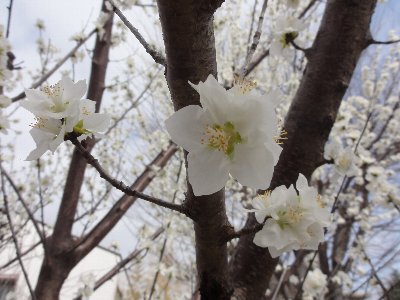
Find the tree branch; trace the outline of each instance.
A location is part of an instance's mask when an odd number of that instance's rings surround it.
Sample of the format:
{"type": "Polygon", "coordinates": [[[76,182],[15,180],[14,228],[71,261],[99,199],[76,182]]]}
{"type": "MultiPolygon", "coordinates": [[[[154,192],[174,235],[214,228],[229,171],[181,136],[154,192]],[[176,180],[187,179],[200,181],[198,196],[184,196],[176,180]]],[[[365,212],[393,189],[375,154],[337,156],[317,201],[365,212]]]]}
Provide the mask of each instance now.
{"type": "MultiPolygon", "coordinates": [[[[91,251],[112,229],[135,202],[137,198],[127,195],[123,195],[113,206],[110,210],[96,226],[74,246],[75,247],[79,257],[82,257],[91,251]]],[[[161,151],[147,167],[131,186],[131,189],[138,191],[142,191],[150,184],[153,179],[151,168],[152,166],[156,166],[163,168],[169,160],[175,153],[177,149],[176,145],[171,143],[168,149],[161,151]]]]}
{"type": "Polygon", "coordinates": [[[162,54],[155,50],[155,48],[149,44],[147,42],[139,32],[127,19],[119,9],[117,8],[112,0],[107,0],[112,6],[114,11],[125,25],[134,35],[140,43],[144,48],[147,53],[151,56],[156,63],[160,64],[165,67],[166,66],[166,62],[165,58],[162,54]]]}
{"type": "Polygon", "coordinates": [[[376,44],[374,45],[379,45],[379,44],[383,45],[387,45],[391,44],[398,43],[400,42],[400,39],[395,40],[383,41],[377,41],[373,39],[370,39],[368,42],[369,45],[376,44]]]}
{"type": "Polygon", "coordinates": [[[44,232],[41,231],[38,224],[26,202],[22,196],[18,188],[12,179],[6,171],[1,165],[0,168],[2,173],[10,184],[14,191],[17,195],[18,199],[21,203],[25,210],[27,214],[29,219],[32,223],[39,237],[41,242],[44,243],[45,235],[44,237],[44,232]]]}
{"type": "Polygon", "coordinates": [[[173,210],[183,214],[190,217],[189,213],[183,205],[176,204],[159,199],[142,193],[132,189],[121,181],[119,181],[109,175],[99,163],[97,159],[92,156],[81,144],[75,137],[70,137],[69,139],[77,148],[89,164],[93,166],[98,172],[101,178],[105,179],[108,182],[113,186],[127,195],[142,199],[159,206],[173,210]]]}
{"type": "MultiPolygon", "coordinates": [[[[149,249],[149,246],[143,248],[134,250],[133,252],[129,254],[126,258],[122,259],[120,262],[104,275],[96,281],[93,289],[94,291],[101,287],[102,285],[119,273],[122,268],[123,268],[130,262],[143,252],[149,249]]],[[[150,240],[154,241],[155,240],[164,232],[164,230],[161,226],[150,238],[150,240]]],[[[82,296],[80,295],[73,299],[76,300],[81,300],[82,296]]]]}
{"type": "Polygon", "coordinates": [[[264,19],[264,17],[268,2],[268,0],[264,0],[262,8],[260,14],[256,31],[255,31],[252,44],[249,49],[246,56],[244,65],[243,66],[240,72],[239,76],[244,77],[248,72],[248,67],[251,61],[259,43],[262,31],[262,26],[264,19]]]}
{"type": "Polygon", "coordinates": [[[12,14],[13,0],[10,0],[9,6],[7,7],[8,11],[7,25],[6,32],[6,36],[4,37],[8,38],[9,37],[10,29],[11,18],[12,14]]]}
{"type": "MultiPolygon", "coordinates": [[[[157,0],[167,58],[166,77],[172,100],[176,111],[188,105],[200,105],[198,93],[189,85],[188,81],[195,83],[205,80],[210,74],[216,77],[217,73],[215,42],[213,26],[213,16],[215,9],[224,1],[216,0],[176,0],[172,1],[166,0],[157,0]]],[[[227,244],[223,241],[230,226],[226,213],[224,189],[213,194],[199,197],[194,196],[190,183],[187,181],[188,191],[187,189],[185,204],[194,222],[196,246],[196,259],[201,297],[205,299],[230,299],[232,290],[228,274],[228,259],[227,244]]]]}
{"type": "Polygon", "coordinates": [[[1,165],[1,159],[0,157],[1,177],[1,181],[3,198],[5,211],[7,219],[10,229],[15,248],[17,258],[23,274],[24,278],[29,290],[32,300],[36,300],[36,297],[33,291],[28,275],[22,260],[22,257],[17,238],[15,232],[9,209],[7,195],[5,189],[5,185],[3,169],[1,165]]]}
{"type": "MultiPolygon", "coordinates": [[[[37,81],[30,86],[30,89],[35,89],[42,85],[45,81],[59,69],[74,53],[90,38],[93,34],[97,32],[94,28],[84,39],[80,40],[74,48],[69,52],[57,63],[45,74],[37,81]]],[[[15,102],[22,99],[26,97],[25,92],[22,92],[16,96],[12,98],[12,102],[15,102]]]]}

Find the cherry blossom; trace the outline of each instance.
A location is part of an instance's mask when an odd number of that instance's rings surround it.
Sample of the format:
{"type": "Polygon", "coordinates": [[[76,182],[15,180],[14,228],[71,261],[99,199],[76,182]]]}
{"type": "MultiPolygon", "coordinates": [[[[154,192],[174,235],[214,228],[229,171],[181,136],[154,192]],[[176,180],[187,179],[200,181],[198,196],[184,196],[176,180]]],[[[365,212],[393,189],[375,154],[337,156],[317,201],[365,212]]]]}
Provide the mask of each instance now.
{"type": "Polygon", "coordinates": [[[165,123],[172,140],[189,152],[188,157],[188,178],[196,196],[211,194],[223,188],[230,174],[242,184],[249,187],[265,189],[269,186],[274,167],[278,160],[282,148],[277,143],[277,120],[274,103],[270,96],[260,96],[250,92],[251,87],[246,83],[227,91],[219,84],[213,76],[209,75],[205,82],[201,82],[197,85],[191,84],[194,89],[199,93],[202,106],[192,105],[187,106],[174,113],[165,123]]]}
{"type": "Polygon", "coordinates": [[[254,240],[255,244],[261,247],[268,247],[270,253],[272,257],[277,257],[286,251],[302,249],[316,250],[319,243],[323,241],[324,237],[323,227],[329,226],[329,214],[315,188],[309,187],[306,178],[301,173],[296,183],[297,192],[292,184],[288,189],[284,186],[277,187],[274,191],[265,193],[253,200],[253,205],[257,221],[261,223],[268,217],[262,230],[256,233],[254,240]]]}

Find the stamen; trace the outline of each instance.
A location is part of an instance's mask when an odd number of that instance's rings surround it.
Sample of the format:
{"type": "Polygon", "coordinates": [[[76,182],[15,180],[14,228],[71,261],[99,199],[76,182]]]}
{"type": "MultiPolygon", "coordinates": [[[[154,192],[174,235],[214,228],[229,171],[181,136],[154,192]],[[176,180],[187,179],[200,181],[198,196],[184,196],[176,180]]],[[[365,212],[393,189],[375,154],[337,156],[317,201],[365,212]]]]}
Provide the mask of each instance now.
{"type": "Polygon", "coordinates": [[[283,140],[287,140],[288,139],[287,134],[288,134],[286,130],[282,128],[283,129],[279,129],[279,134],[277,134],[274,138],[273,136],[273,140],[274,140],[276,144],[281,145],[283,144],[283,140]]]}
{"type": "Polygon", "coordinates": [[[44,128],[46,123],[47,119],[40,117],[34,117],[35,121],[32,123],[28,125],[33,128],[37,128],[39,129],[44,128]]]}
{"type": "Polygon", "coordinates": [[[317,197],[317,204],[321,207],[319,208],[324,208],[325,206],[324,201],[323,203],[322,198],[320,194],[318,194],[317,197]]]}
{"type": "Polygon", "coordinates": [[[205,129],[202,137],[199,143],[207,145],[210,149],[215,149],[222,152],[228,156],[228,157],[233,158],[234,149],[236,144],[242,143],[244,142],[242,138],[239,133],[235,130],[234,125],[230,122],[226,122],[223,126],[216,124],[212,125],[208,124],[205,125],[205,129]]]}
{"type": "Polygon", "coordinates": [[[234,86],[237,86],[239,90],[242,94],[247,94],[245,93],[249,92],[257,86],[257,84],[255,81],[249,80],[242,76],[235,74],[234,77],[234,86]]]}

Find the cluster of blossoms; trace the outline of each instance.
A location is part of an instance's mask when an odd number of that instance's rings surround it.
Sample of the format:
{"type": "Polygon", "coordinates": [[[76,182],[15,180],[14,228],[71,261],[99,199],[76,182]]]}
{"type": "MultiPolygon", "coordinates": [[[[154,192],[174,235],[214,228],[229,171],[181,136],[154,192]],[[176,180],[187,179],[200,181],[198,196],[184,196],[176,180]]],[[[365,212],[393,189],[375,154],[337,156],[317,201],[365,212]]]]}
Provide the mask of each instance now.
{"type": "MultiPolygon", "coordinates": [[[[279,133],[277,117],[275,111],[278,96],[275,92],[263,97],[250,92],[253,84],[239,80],[231,90],[225,90],[211,74],[206,81],[192,86],[199,94],[202,107],[195,105],[189,105],[175,112],[166,122],[166,127],[173,141],[188,151],[188,178],[195,196],[212,194],[223,188],[230,174],[242,184],[252,188],[265,189],[269,186],[275,166],[282,150],[279,144],[282,137],[279,133]]],[[[270,217],[266,222],[262,230],[255,235],[254,244],[263,247],[268,247],[272,257],[276,257],[285,251],[301,249],[316,249],[324,236],[323,228],[329,224],[329,213],[325,208],[315,188],[309,187],[306,179],[301,173],[296,184],[299,196],[293,185],[288,189],[282,186],[253,200],[254,211],[258,222],[263,223],[266,217],[270,217]]]]}
{"type": "Polygon", "coordinates": [[[256,218],[259,223],[263,223],[267,217],[267,219],[262,230],[256,233],[254,240],[255,244],[261,247],[268,247],[270,253],[272,257],[277,257],[286,251],[302,249],[316,250],[319,244],[324,238],[324,232],[323,227],[329,226],[330,220],[330,216],[315,188],[308,186],[308,182],[304,175],[300,174],[296,183],[297,192],[292,184],[288,189],[284,186],[279,186],[271,192],[268,192],[255,198],[252,202],[256,218]]]}
{"type": "Polygon", "coordinates": [[[356,161],[356,157],[353,150],[349,147],[344,148],[341,142],[337,139],[333,139],[333,140],[329,142],[325,145],[324,158],[328,160],[333,160],[335,167],[336,172],[340,175],[349,177],[357,175],[358,168],[355,163],[356,161]]]}
{"type": "Polygon", "coordinates": [[[21,101],[21,106],[33,113],[36,121],[32,126],[30,132],[37,146],[28,156],[26,160],[32,160],[37,159],[43,155],[47,150],[54,152],[59,145],[64,141],[65,137],[68,133],[74,133],[80,141],[90,136],[102,137],[101,132],[103,132],[108,128],[110,121],[110,116],[106,114],[95,113],[95,101],[85,99],[81,99],[86,92],[87,87],[86,82],[82,80],[75,83],[68,77],[63,77],[58,83],[53,86],[46,86],[39,90],[29,89],[25,91],[28,100],[21,101]]]}
{"type": "MultiPolygon", "coordinates": [[[[0,24],[0,88],[3,88],[11,77],[13,73],[8,69],[7,65],[8,61],[8,57],[7,53],[11,50],[10,42],[5,37],[4,27],[0,24]]],[[[7,133],[7,129],[9,128],[9,121],[7,117],[2,110],[11,104],[11,99],[3,95],[0,95],[0,132],[7,133]]]]}
{"type": "Polygon", "coordinates": [[[224,187],[230,174],[242,184],[252,188],[266,189],[269,185],[272,177],[274,167],[278,161],[282,149],[278,144],[278,120],[275,112],[276,94],[260,96],[250,92],[253,84],[242,80],[231,89],[227,91],[220,85],[213,76],[209,75],[206,81],[192,86],[200,95],[200,100],[202,107],[195,105],[186,106],[173,114],[165,123],[172,140],[189,152],[188,157],[188,178],[195,196],[211,194],[218,191],[224,187]]]}

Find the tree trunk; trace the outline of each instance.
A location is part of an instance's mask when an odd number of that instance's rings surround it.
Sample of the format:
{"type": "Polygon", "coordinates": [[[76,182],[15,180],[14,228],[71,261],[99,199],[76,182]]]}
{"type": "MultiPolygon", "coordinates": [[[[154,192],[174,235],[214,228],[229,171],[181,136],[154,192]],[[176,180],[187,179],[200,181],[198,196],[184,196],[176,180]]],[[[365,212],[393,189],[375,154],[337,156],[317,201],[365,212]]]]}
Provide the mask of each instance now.
{"type": "MultiPolygon", "coordinates": [[[[158,0],[158,5],[165,46],[167,59],[166,77],[174,106],[176,110],[188,105],[200,105],[198,93],[189,85],[188,81],[195,83],[205,80],[209,74],[217,76],[217,69],[215,45],[213,26],[213,14],[222,1],[176,0],[172,1],[166,0],[158,0]]],[[[194,221],[194,226],[196,241],[196,260],[199,279],[199,286],[202,299],[229,299],[232,291],[228,274],[227,247],[224,238],[228,224],[225,207],[224,189],[212,195],[195,197],[188,181],[188,190],[185,203],[194,221]]]]}
{"type": "MultiPolygon", "coordinates": [[[[72,157],[56,222],[51,238],[47,239],[44,246],[44,257],[35,290],[36,298],[42,300],[51,300],[58,299],[61,288],[70,271],[79,262],[74,254],[70,251],[74,244],[72,233],[72,228],[79,199],[80,192],[83,181],[87,163],[85,159],[79,152],[75,150],[72,157]]],[[[105,40],[100,40],[97,35],[92,60],[92,66],[87,96],[87,98],[96,102],[96,111],[99,110],[105,84],[105,77],[108,61],[108,57],[112,32],[113,14],[105,25],[105,40]]],[[[94,141],[90,140],[86,148],[90,151],[94,145],[94,141]]],[[[107,11],[103,0],[102,11],[107,13],[107,11]]]]}

